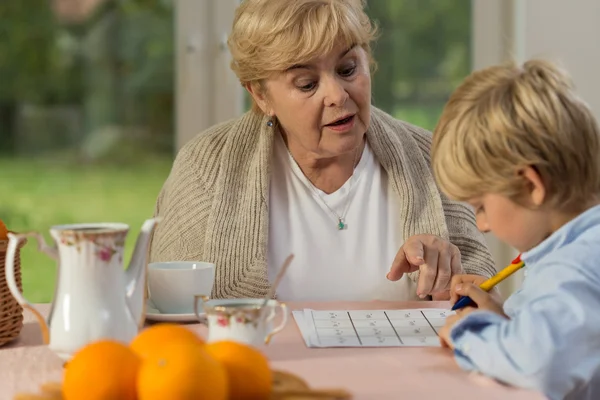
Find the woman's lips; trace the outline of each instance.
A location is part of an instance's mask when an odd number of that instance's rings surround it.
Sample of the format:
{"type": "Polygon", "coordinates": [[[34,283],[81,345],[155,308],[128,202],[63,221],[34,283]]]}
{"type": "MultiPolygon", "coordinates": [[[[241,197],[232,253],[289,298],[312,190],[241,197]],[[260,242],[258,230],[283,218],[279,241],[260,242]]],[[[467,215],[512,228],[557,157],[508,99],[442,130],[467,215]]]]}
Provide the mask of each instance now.
{"type": "Polygon", "coordinates": [[[326,125],[327,128],[337,132],[346,132],[352,129],[355,123],[355,115],[351,116],[342,121],[344,122],[331,124],[326,125]]]}

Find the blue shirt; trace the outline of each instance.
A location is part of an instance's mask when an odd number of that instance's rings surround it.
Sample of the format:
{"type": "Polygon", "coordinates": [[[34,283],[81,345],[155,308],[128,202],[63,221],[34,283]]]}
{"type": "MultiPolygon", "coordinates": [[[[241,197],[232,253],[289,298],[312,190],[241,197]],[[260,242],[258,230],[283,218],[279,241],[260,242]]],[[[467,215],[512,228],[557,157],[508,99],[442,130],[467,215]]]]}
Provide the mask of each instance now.
{"type": "Polygon", "coordinates": [[[507,299],[503,308],[509,320],[488,311],[475,311],[457,323],[450,332],[457,362],[463,369],[477,371],[511,385],[539,391],[552,400],[565,399],[600,399],[600,206],[595,206],[567,223],[536,247],[520,256],[525,263],[525,278],[521,288],[507,299]]]}

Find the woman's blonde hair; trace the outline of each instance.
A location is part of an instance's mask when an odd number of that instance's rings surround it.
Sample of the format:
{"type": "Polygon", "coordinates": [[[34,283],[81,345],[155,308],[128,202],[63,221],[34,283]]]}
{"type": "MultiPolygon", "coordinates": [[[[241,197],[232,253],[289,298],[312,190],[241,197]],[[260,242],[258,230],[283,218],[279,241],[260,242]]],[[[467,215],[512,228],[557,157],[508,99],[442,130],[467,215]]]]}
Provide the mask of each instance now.
{"type": "Polygon", "coordinates": [[[355,45],[361,46],[369,56],[371,66],[376,67],[371,55],[370,45],[377,31],[364,11],[365,0],[243,0],[236,10],[231,34],[228,39],[228,46],[232,56],[231,67],[244,87],[249,84],[260,89],[260,83],[274,73],[281,72],[297,64],[302,64],[328,53],[337,45],[348,47],[355,45]]]}
{"type": "Polygon", "coordinates": [[[527,182],[519,172],[531,166],[539,173],[546,189],[546,204],[562,211],[578,211],[593,199],[597,199],[600,192],[600,143],[598,126],[589,107],[574,93],[574,87],[569,75],[551,62],[540,60],[530,60],[520,67],[514,64],[490,67],[473,73],[454,91],[446,105],[433,135],[432,154],[433,171],[440,188],[451,198],[464,201],[490,193],[502,194],[523,205],[522,197],[527,191],[527,182]]]}

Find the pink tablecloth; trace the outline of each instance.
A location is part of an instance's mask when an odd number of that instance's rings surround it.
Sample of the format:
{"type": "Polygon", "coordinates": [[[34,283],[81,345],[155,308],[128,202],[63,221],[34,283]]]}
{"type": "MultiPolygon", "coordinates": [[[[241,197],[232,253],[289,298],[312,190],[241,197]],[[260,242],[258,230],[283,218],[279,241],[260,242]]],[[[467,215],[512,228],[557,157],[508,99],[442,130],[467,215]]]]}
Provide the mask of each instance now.
{"type": "MultiPolygon", "coordinates": [[[[463,372],[456,365],[449,350],[438,348],[307,348],[292,317],[288,325],[264,350],[271,361],[273,368],[292,372],[304,378],[313,387],[333,387],[344,388],[352,392],[355,399],[455,399],[512,399],[544,399],[541,395],[532,392],[510,388],[478,375],[463,372]]],[[[34,323],[33,316],[26,312],[24,328],[19,339],[9,345],[0,348],[0,399],[12,399],[16,393],[36,390],[42,382],[61,380],[62,362],[42,344],[39,327],[34,323]]],[[[338,309],[391,309],[437,307],[448,307],[446,302],[421,302],[399,303],[370,302],[366,303],[288,303],[291,310],[307,308],[330,310],[338,309]]],[[[205,328],[198,324],[189,324],[190,328],[206,336],[205,328]]],[[[49,305],[39,305],[41,311],[48,313],[49,305]]]]}

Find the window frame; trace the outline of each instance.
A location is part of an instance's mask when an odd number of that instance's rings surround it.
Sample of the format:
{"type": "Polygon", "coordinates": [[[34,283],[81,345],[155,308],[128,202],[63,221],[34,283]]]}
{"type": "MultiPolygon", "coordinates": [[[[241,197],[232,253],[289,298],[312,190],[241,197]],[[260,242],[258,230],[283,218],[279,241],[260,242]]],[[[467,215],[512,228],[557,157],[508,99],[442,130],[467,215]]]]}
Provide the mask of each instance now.
{"type": "Polygon", "coordinates": [[[176,20],[175,37],[176,42],[175,119],[175,151],[179,151],[182,146],[200,132],[217,123],[239,116],[243,111],[243,89],[229,65],[230,57],[226,42],[227,38],[239,0],[179,0],[176,4],[175,16],[176,20]]]}

